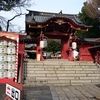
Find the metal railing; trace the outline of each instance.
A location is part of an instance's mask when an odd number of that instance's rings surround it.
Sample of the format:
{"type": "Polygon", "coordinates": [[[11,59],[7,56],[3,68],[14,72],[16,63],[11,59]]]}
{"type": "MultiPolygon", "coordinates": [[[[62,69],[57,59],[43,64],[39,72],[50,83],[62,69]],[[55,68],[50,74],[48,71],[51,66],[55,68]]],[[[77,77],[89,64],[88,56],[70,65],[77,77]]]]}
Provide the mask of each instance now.
{"type": "Polygon", "coordinates": [[[100,51],[97,51],[97,59],[96,61],[99,65],[100,63],[100,51]]]}

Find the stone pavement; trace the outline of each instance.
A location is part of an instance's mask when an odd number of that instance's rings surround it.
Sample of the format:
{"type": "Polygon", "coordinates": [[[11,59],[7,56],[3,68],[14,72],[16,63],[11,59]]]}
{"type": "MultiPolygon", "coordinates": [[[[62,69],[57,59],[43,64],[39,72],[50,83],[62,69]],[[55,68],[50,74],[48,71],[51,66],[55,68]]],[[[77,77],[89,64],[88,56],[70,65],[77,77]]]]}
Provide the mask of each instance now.
{"type": "Polygon", "coordinates": [[[84,86],[74,86],[60,87],[50,87],[50,88],[52,95],[53,100],[100,100],[100,88],[99,88],[95,86],[91,86],[88,85],[84,86]]]}
{"type": "Polygon", "coordinates": [[[38,86],[36,87],[25,87],[24,90],[24,96],[23,100],[53,100],[52,97],[52,96],[49,86],[38,86]]]}
{"type": "MultiPolygon", "coordinates": [[[[30,87],[32,86],[28,87],[24,87],[24,95],[23,100],[100,100],[100,88],[96,86],[92,85],[84,85],[82,86],[63,86],[65,87],[61,86],[62,87],[58,86],[60,87],[54,86],[44,86],[30,87]]],[[[0,100],[4,100],[5,94],[5,84],[0,84],[0,100]]]]}
{"type": "Polygon", "coordinates": [[[4,84],[0,84],[0,100],[4,100],[5,96],[6,96],[5,93],[6,85],[4,84]]]}
{"type": "Polygon", "coordinates": [[[83,86],[68,86],[64,87],[50,86],[51,87],[46,86],[32,87],[28,88],[30,87],[25,88],[27,87],[24,88],[24,92],[26,92],[26,99],[24,98],[23,100],[100,100],[100,88],[96,87],[98,86],[90,85],[87,85],[83,86]]]}

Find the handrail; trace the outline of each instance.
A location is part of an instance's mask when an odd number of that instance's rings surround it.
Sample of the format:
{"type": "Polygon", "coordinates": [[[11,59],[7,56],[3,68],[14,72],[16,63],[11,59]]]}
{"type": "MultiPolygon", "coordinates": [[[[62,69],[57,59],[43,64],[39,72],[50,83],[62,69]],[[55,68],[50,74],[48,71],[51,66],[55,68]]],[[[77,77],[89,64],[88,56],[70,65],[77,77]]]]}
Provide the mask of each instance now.
{"type": "Polygon", "coordinates": [[[97,59],[96,61],[99,65],[100,63],[100,51],[97,51],[97,59]]]}

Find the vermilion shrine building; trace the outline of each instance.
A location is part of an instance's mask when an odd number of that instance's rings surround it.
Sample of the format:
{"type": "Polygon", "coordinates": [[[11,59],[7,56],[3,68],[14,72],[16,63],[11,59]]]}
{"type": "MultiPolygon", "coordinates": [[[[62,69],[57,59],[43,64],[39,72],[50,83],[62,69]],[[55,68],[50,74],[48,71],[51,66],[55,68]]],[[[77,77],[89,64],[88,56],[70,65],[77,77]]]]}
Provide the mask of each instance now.
{"type": "Polygon", "coordinates": [[[79,48],[79,60],[85,61],[83,60],[89,61],[93,61],[95,60],[95,56],[96,52],[94,54],[94,51],[92,47],[99,44],[99,42],[94,39],[81,39],[75,36],[75,31],[79,30],[84,31],[89,31],[87,30],[91,27],[86,25],[85,25],[76,17],[78,16],[74,14],[70,14],[54,13],[41,12],[35,11],[30,11],[29,9],[29,13],[26,16],[26,33],[32,37],[32,39],[29,39],[25,41],[28,43],[37,43],[36,56],[38,60],[38,53],[40,56],[40,60],[42,60],[44,59],[42,55],[42,49],[40,47],[40,41],[44,39],[45,38],[57,39],[61,39],[61,57],[62,59],[73,60],[73,55],[72,42],[76,42],[76,43],[79,48]]]}
{"type": "Polygon", "coordinates": [[[31,36],[31,39],[26,38],[26,34],[17,33],[5,32],[0,32],[0,48],[1,46],[0,55],[0,63],[2,67],[0,72],[0,83],[7,83],[6,86],[6,90],[7,98],[6,96],[5,100],[22,100],[22,89],[23,91],[22,78],[24,57],[25,49],[25,43],[29,44],[33,44],[32,43],[37,45],[36,50],[36,59],[39,60],[44,60],[43,56],[42,55],[42,49],[40,45],[40,42],[47,38],[56,39],[61,39],[61,58],[64,59],[71,60],[75,60],[73,57],[73,53],[74,49],[72,46],[73,43],[77,44],[79,51],[79,60],[84,61],[95,61],[99,63],[100,65],[100,48],[99,43],[100,45],[100,39],[81,39],[75,36],[75,31],[80,30],[85,31],[89,31],[87,30],[91,27],[85,25],[81,23],[77,17],[77,15],[70,14],[54,13],[50,13],[34,11],[29,11],[29,14],[26,15],[26,31],[27,35],[31,36]]]}

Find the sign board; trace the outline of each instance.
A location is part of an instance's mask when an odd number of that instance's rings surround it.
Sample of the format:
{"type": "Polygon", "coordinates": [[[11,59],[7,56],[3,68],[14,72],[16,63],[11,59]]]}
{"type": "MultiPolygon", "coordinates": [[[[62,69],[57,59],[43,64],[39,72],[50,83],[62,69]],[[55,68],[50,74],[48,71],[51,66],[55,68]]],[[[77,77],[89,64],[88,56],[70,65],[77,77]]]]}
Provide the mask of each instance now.
{"type": "Polygon", "coordinates": [[[6,84],[6,93],[11,99],[16,100],[20,100],[20,90],[8,84],[6,84]]]}

